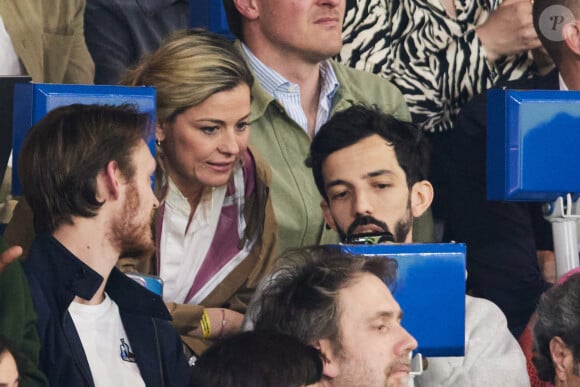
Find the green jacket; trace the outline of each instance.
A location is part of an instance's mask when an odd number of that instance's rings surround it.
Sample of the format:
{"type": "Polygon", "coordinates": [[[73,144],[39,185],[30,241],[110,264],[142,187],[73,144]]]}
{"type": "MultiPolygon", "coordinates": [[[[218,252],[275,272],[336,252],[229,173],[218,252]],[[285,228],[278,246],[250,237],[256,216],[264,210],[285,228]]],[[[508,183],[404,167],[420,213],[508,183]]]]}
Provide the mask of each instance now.
{"type": "MultiPolygon", "coordinates": [[[[0,274],[0,335],[8,339],[14,344],[19,365],[19,371],[21,380],[19,385],[23,387],[36,386],[48,386],[48,382],[42,373],[37,367],[40,347],[39,339],[35,324],[36,318],[32,303],[27,281],[24,275],[20,261],[16,260],[5,268],[0,274]]],[[[0,253],[6,249],[4,242],[0,237],[0,253]]]]}
{"type": "MultiPolygon", "coordinates": [[[[255,82],[252,91],[251,131],[250,141],[268,162],[272,170],[271,196],[279,229],[279,251],[283,253],[286,249],[318,244],[338,242],[338,236],[335,232],[324,229],[320,203],[322,199],[315,185],[311,169],[305,166],[304,162],[309,152],[311,138],[300,126],[287,115],[281,104],[262,88],[259,82],[255,82]]],[[[410,121],[410,115],[401,93],[393,84],[375,75],[352,69],[332,61],[331,63],[340,85],[334,97],[331,115],[355,104],[377,105],[379,109],[400,119],[410,121]]],[[[432,219],[429,212],[427,221],[414,224],[414,235],[417,235],[416,241],[431,241],[433,236],[432,219]]]]}

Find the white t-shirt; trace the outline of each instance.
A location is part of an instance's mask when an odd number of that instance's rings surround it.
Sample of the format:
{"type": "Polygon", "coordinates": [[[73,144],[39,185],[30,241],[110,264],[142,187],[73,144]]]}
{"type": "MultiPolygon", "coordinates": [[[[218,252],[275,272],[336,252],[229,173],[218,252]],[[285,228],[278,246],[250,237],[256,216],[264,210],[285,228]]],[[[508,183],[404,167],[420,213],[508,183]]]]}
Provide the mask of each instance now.
{"type": "Polygon", "coordinates": [[[130,387],[146,387],[142,378],[120,317],[118,305],[105,294],[105,299],[100,305],[89,305],[72,302],[68,309],[78,333],[89,364],[95,387],[125,386],[130,387]]]}

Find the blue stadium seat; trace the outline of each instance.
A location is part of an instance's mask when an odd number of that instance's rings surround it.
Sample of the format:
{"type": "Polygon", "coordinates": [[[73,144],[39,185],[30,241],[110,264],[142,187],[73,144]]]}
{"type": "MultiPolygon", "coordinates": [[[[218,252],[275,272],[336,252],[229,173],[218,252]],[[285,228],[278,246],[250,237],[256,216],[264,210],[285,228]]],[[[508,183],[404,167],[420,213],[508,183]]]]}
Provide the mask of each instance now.
{"type": "Polygon", "coordinates": [[[233,37],[229,31],[227,20],[224,10],[222,0],[197,0],[195,1],[190,1],[190,26],[193,27],[204,28],[210,31],[225,35],[233,39],[233,37]]]}
{"type": "Polygon", "coordinates": [[[364,245],[340,245],[342,249],[351,253],[373,256],[383,256],[395,259],[398,264],[396,285],[392,289],[395,298],[403,310],[405,315],[402,324],[418,341],[417,352],[429,357],[440,356],[463,356],[465,337],[465,297],[466,287],[465,244],[457,243],[435,243],[431,244],[386,244],[364,245]]]}
{"type": "MultiPolygon", "coordinates": [[[[89,104],[105,104],[118,105],[126,103],[133,104],[142,112],[148,113],[154,123],[156,119],[156,90],[151,87],[134,87],[99,85],[44,84],[39,83],[15,84],[14,93],[13,134],[12,138],[13,158],[12,195],[21,195],[21,188],[18,178],[17,162],[21,146],[29,128],[41,119],[48,112],[57,107],[76,103],[89,104]]],[[[153,136],[148,144],[152,153],[155,154],[155,145],[153,136]]]]}

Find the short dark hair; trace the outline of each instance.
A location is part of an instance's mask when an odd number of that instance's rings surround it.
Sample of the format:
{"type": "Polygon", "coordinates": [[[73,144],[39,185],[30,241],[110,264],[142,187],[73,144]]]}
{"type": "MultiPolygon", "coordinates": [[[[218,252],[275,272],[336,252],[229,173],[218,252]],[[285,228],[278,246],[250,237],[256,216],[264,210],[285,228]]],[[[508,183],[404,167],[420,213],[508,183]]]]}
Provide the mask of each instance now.
{"type": "Polygon", "coordinates": [[[147,114],[138,112],[134,106],[88,105],[74,104],[57,108],[51,111],[30,129],[24,141],[19,158],[19,175],[24,195],[34,213],[34,226],[37,233],[52,232],[65,222],[71,224],[73,216],[94,217],[102,204],[96,197],[96,176],[111,161],[116,161],[123,176],[129,180],[133,178],[135,170],[132,160],[133,153],[140,140],[148,140],[153,133],[153,126],[147,114]]]}
{"type": "Polygon", "coordinates": [[[215,344],[202,354],[192,369],[192,386],[199,387],[298,387],[315,383],[321,379],[323,366],[321,356],[318,350],[301,342],[297,338],[276,332],[264,331],[251,331],[237,334],[227,338],[215,344]]]}
{"type": "Polygon", "coordinates": [[[536,310],[536,320],[533,328],[534,352],[533,361],[540,379],[546,381],[553,382],[555,378],[555,370],[550,351],[550,342],[552,338],[558,336],[564,341],[573,354],[575,364],[580,363],[580,273],[571,276],[562,284],[554,286],[545,292],[541,297],[536,310]]]}
{"type": "Polygon", "coordinates": [[[271,330],[295,336],[307,344],[311,344],[316,340],[329,338],[337,352],[341,349],[339,324],[341,312],[337,301],[338,293],[341,289],[348,287],[361,274],[368,273],[376,276],[391,286],[395,284],[397,265],[395,260],[383,257],[368,257],[347,253],[338,246],[328,245],[289,250],[280,257],[277,265],[263,288],[263,292],[258,301],[259,308],[255,317],[255,330],[271,330]]]}
{"type": "Polygon", "coordinates": [[[542,44],[556,65],[560,66],[561,60],[561,51],[564,44],[562,40],[556,40],[549,37],[542,30],[540,24],[540,18],[543,12],[548,8],[555,5],[560,5],[571,11],[571,12],[577,20],[580,16],[580,2],[577,0],[534,0],[532,13],[534,28],[542,44]]]}
{"type": "Polygon", "coordinates": [[[239,40],[244,41],[242,25],[242,16],[236,7],[233,0],[223,0],[223,5],[226,16],[228,22],[228,26],[231,33],[239,40]]]}
{"type": "Polygon", "coordinates": [[[324,162],[330,154],[357,143],[362,140],[375,134],[380,136],[393,145],[397,160],[406,175],[407,183],[409,187],[419,181],[427,178],[429,163],[429,145],[422,131],[412,123],[399,120],[391,115],[382,112],[375,107],[368,107],[361,105],[354,105],[337,113],[323,125],[313,139],[307,164],[312,167],[315,182],[320,193],[327,201],[327,196],[322,173],[322,167],[324,162]]]}

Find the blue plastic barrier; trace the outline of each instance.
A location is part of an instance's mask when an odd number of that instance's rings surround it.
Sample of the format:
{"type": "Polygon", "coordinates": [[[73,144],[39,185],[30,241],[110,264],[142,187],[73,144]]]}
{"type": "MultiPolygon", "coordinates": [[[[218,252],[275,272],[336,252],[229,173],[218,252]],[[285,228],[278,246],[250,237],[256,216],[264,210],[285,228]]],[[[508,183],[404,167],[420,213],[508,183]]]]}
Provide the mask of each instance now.
{"type": "Polygon", "coordinates": [[[536,90],[528,91],[492,89],[488,91],[487,117],[487,198],[492,200],[535,201],[550,202],[569,193],[580,193],[580,153],[578,149],[580,142],[580,91],[554,91],[536,90]]]}
{"type": "Polygon", "coordinates": [[[487,130],[487,197],[491,200],[532,201],[547,202],[543,214],[552,224],[557,277],[580,265],[577,224],[580,219],[580,176],[578,144],[580,144],[580,91],[551,91],[537,90],[525,91],[496,89],[488,91],[487,130]]]}
{"type": "MultiPolygon", "coordinates": [[[[151,87],[134,87],[99,85],[76,85],[27,83],[15,85],[14,94],[13,135],[12,141],[13,149],[13,164],[12,191],[13,195],[21,195],[21,188],[18,178],[18,169],[17,162],[23,141],[29,129],[50,111],[57,107],[76,103],[87,104],[103,104],[118,105],[126,103],[133,104],[142,112],[148,113],[154,123],[156,119],[156,90],[151,87]]],[[[155,154],[154,136],[149,143],[152,154],[155,154]]]]}
{"type": "Polygon", "coordinates": [[[340,245],[344,250],[351,253],[372,256],[385,256],[395,259],[398,264],[398,277],[393,292],[395,298],[405,313],[402,324],[418,341],[417,351],[424,356],[463,356],[465,336],[465,294],[466,288],[465,245],[457,243],[436,243],[434,244],[388,244],[366,245],[340,245]]]}

